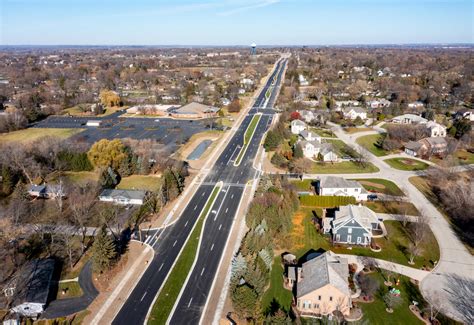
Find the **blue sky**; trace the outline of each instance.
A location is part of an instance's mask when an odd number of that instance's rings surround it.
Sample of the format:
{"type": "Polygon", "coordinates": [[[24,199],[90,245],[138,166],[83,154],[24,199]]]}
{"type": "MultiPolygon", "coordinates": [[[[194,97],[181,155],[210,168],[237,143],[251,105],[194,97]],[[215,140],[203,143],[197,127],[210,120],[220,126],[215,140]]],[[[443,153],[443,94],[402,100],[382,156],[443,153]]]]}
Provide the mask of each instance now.
{"type": "Polygon", "coordinates": [[[473,0],[204,0],[200,1],[184,0],[0,0],[0,45],[7,45],[59,45],[246,45],[252,43],[272,45],[366,44],[413,43],[472,43],[474,35],[473,10],[473,0]]]}

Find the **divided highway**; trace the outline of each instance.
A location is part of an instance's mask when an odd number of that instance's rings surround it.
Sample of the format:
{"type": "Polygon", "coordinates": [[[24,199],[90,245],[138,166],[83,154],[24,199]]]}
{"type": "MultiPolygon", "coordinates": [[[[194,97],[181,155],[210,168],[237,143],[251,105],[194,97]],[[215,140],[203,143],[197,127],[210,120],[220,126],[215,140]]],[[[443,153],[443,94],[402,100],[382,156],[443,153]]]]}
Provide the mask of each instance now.
{"type": "Polygon", "coordinates": [[[152,241],[156,253],[148,268],[115,318],[112,324],[143,324],[156,295],[163,284],[177,257],[216,183],[222,181],[224,185],[212,208],[216,212],[210,214],[205,223],[202,234],[202,240],[196,264],[169,320],[169,324],[198,324],[219,264],[230,230],[247,182],[256,176],[256,171],[252,166],[261,141],[272,120],[274,111],[272,108],[278,91],[284,69],[286,64],[286,60],[280,60],[241,125],[215,163],[205,180],[201,184],[178,220],[171,226],[159,233],[159,240],[152,241]],[[241,164],[237,167],[233,164],[243,143],[244,134],[252,118],[255,113],[263,114],[257,126],[253,137],[241,164]],[[265,95],[268,89],[272,90],[268,103],[265,95]],[[277,79],[272,88],[273,78],[277,79]],[[267,108],[261,107],[267,103],[267,108]]]}

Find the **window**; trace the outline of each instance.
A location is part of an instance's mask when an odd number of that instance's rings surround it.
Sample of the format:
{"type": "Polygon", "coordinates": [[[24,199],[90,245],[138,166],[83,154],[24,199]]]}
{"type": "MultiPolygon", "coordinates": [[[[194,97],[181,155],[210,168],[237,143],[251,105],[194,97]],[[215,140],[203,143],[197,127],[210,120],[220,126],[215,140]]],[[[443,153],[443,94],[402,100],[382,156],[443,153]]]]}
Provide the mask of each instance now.
{"type": "Polygon", "coordinates": [[[348,233],[351,234],[352,232],[352,228],[350,228],[352,227],[348,228],[348,233]]]}
{"type": "Polygon", "coordinates": [[[329,298],[329,301],[333,302],[331,301],[333,301],[333,297],[331,295],[329,298]]]}
{"type": "Polygon", "coordinates": [[[319,304],[314,304],[314,308],[316,309],[319,309],[319,304]]]}
{"type": "Polygon", "coordinates": [[[319,302],[320,301],[321,301],[322,298],[320,294],[318,297],[319,302]]]}
{"type": "Polygon", "coordinates": [[[361,244],[362,240],[361,237],[357,237],[357,244],[361,244]]]}
{"type": "Polygon", "coordinates": [[[347,238],[347,242],[350,243],[351,243],[351,238],[352,240],[351,235],[348,235],[347,238]]]}

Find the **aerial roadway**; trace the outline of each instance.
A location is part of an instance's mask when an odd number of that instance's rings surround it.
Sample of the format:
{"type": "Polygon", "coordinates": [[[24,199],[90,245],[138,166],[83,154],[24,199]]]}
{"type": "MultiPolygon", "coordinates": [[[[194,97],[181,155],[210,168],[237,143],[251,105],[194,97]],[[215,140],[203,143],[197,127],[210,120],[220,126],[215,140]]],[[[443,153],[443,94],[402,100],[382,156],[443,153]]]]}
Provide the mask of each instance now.
{"type": "Polygon", "coordinates": [[[273,108],[287,61],[281,58],[276,64],[268,80],[257,97],[254,104],[204,180],[200,185],[179,218],[173,225],[166,228],[159,234],[159,240],[154,241],[152,245],[156,253],[149,266],[113,321],[116,325],[143,324],[157,294],[164,283],[189,235],[216,183],[222,181],[223,185],[211,209],[214,213],[207,218],[203,229],[202,238],[197,256],[197,260],[186,285],[183,289],[174,309],[168,320],[169,324],[198,324],[208,296],[236,214],[247,183],[257,177],[257,171],[252,167],[261,141],[271,122],[275,112],[273,108]],[[243,144],[245,131],[256,113],[262,114],[254,133],[239,164],[235,164],[236,159],[243,144]]]}

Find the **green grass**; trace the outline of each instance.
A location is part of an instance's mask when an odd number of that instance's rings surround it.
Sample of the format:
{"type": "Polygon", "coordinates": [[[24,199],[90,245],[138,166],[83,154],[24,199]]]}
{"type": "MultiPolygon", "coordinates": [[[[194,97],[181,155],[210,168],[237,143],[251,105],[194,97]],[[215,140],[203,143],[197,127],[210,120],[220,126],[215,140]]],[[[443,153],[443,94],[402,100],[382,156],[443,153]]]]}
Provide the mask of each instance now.
{"type": "Polygon", "coordinates": [[[337,138],[337,136],[330,130],[318,128],[311,128],[310,130],[315,133],[319,135],[320,137],[333,138],[337,138]]]}
{"type": "Polygon", "coordinates": [[[369,127],[347,127],[343,129],[346,133],[351,134],[362,132],[372,131],[373,129],[369,127]]]}
{"type": "Polygon", "coordinates": [[[398,277],[400,280],[400,285],[395,287],[401,291],[401,297],[403,301],[398,307],[394,308],[394,312],[391,314],[385,311],[386,305],[383,299],[384,294],[389,290],[384,284],[384,278],[378,271],[369,275],[379,282],[379,290],[375,295],[375,300],[370,303],[358,303],[358,305],[363,311],[364,316],[362,322],[369,324],[398,324],[402,325],[413,324],[424,324],[409,309],[408,307],[413,300],[420,301],[422,297],[417,286],[410,282],[409,278],[402,276],[398,277]]]}
{"type": "Polygon", "coordinates": [[[265,94],[265,98],[268,99],[270,97],[271,93],[270,87],[266,92],[265,94]]]}
{"type": "Polygon", "coordinates": [[[68,138],[83,131],[83,129],[75,129],[53,128],[30,128],[22,130],[16,131],[3,134],[0,134],[0,143],[15,142],[29,142],[45,137],[49,136],[57,138],[64,139],[68,138]]]}
{"type": "Polygon", "coordinates": [[[287,312],[289,312],[291,308],[291,304],[293,295],[291,291],[284,288],[283,285],[283,276],[284,270],[281,264],[280,256],[279,256],[274,259],[272,269],[270,275],[270,286],[265,292],[262,298],[261,305],[264,312],[270,309],[272,304],[276,301],[281,308],[287,312]]]}
{"type": "Polygon", "coordinates": [[[314,180],[310,179],[305,179],[303,180],[294,180],[290,181],[291,184],[295,186],[298,191],[310,191],[314,180]]]}
{"type": "Polygon", "coordinates": [[[89,172],[85,171],[77,172],[73,172],[67,171],[69,172],[64,172],[63,174],[67,180],[68,180],[72,183],[80,185],[85,185],[89,183],[94,183],[98,182],[99,176],[99,174],[95,172],[89,172]]]}
{"type": "Polygon", "coordinates": [[[344,205],[355,204],[355,198],[351,196],[329,196],[309,195],[305,195],[300,197],[300,201],[301,205],[306,206],[326,208],[332,208],[344,205]]]}
{"type": "Polygon", "coordinates": [[[173,307],[195,259],[198,247],[200,237],[205,218],[209,212],[221,188],[220,186],[216,186],[213,191],[206,205],[200,215],[194,229],[193,230],[175,264],[158,297],[153,306],[148,323],[149,324],[165,324],[173,307]]]}
{"type": "Polygon", "coordinates": [[[389,180],[376,178],[371,178],[367,179],[354,179],[358,181],[367,191],[380,193],[395,196],[402,196],[406,195],[403,192],[396,184],[389,180]]]}
{"type": "Polygon", "coordinates": [[[313,164],[311,171],[311,173],[324,174],[344,174],[365,173],[374,173],[380,171],[377,167],[370,163],[368,163],[363,167],[352,161],[343,161],[345,162],[331,163],[320,163],[318,162],[313,164]]]}
{"type": "Polygon", "coordinates": [[[415,215],[420,215],[419,211],[416,208],[412,203],[408,202],[386,201],[374,201],[372,202],[365,202],[364,205],[368,207],[377,213],[400,214],[415,215]]]}
{"type": "Polygon", "coordinates": [[[400,170],[411,171],[415,171],[424,170],[428,168],[429,166],[428,164],[414,159],[406,158],[393,158],[384,160],[384,161],[393,168],[400,170]]]}
{"type": "Polygon", "coordinates": [[[251,121],[248,126],[244,135],[244,142],[236,160],[236,164],[239,165],[246,151],[248,145],[253,136],[253,134],[257,126],[259,121],[260,121],[261,116],[260,114],[258,115],[254,115],[251,121]]]}
{"type": "Polygon", "coordinates": [[[340,157],[349,156],[353,158],[357,158],[359,155],[358,153],[344,142],[342,140],[330,139],[325,140],[325,141],[332,144],[336,152],[339,156],[340,157]]]}
{"type": "Polygon", "coordinates": [[[376,141],[380,138],[380,134],[371,134],[373,135],[368,135],[357,138],[356,142],[368,150],[373,154],[378,157],[387,155],[389,152],[383,149],[376,146],[375,145],[376,141]]]}
{"type": "Polygon", "coordinates": [[[120,182],[116,188],[119,189],[132,189],[136,190],[155,191],[157,190],[161,182],[160,178],[156,176],[144,175],[132,175],[127,177],[122,178],[120,182]]]}
{"type": "Polygon", "coordinates": [[[59,283],[58,285],[58,289],[56,299],[62,299],[74,297],[78,297],[82,296],[83,292],[78,282],[76,281],[72,281],[74,282],[59,283]],[[65,294],[63,294],[63,290],[66,290],[65,294]]]}
{"type": "Polygon", "coordinates": [[[80,104],[66,109],[64,109],[64,112],[74,116],[86,115],[87,114],[92,115],[90,108],[92,104],[80,104]]]}

